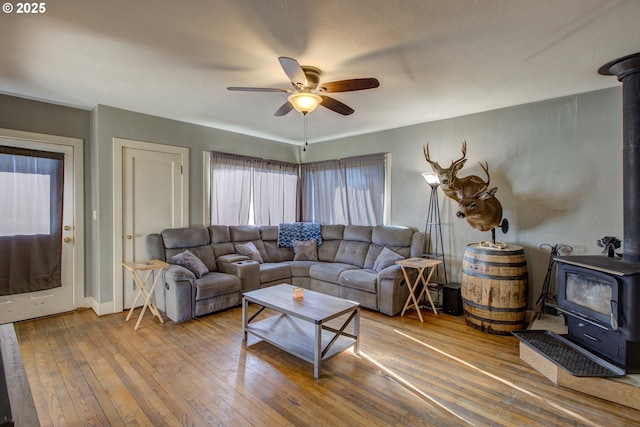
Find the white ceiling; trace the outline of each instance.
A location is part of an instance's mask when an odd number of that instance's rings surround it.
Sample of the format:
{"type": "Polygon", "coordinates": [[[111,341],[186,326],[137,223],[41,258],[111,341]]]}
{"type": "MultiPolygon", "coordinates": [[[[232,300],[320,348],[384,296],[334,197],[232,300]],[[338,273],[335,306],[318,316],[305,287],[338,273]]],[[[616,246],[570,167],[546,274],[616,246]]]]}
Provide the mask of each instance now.
{"type": "Polygon", "coordinates": [[[276,58],[290,55],[303,65],[315,65],[323,71],[321,82],[363,77],[377,77],[380,88],[357,92],[337,93],[334,97],[356,110],[351,116],[343,116],[321,107],[308,116],[308,138],[312,142],[388,129],[620,85],[616,78],[597,75],[597,69],[610,60],[640,51],[640,0],[233,0],[49,0],[44,14],[0,13],[0,92],[87,109],[101,104],[291,143],[300,143],[303,138],[303,117],[294,111],[281,118],[272,115],[286,99],[285,93],[227,92],[227,86],[291,87],[276,58]]]}

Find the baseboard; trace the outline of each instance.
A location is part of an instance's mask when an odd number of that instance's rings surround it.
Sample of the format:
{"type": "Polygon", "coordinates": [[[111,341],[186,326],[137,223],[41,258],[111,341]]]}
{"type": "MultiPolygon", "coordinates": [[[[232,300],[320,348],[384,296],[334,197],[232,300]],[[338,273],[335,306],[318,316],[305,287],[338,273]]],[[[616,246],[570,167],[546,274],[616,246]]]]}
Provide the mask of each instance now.
{"type": "Polygon", "coordinates": [[[85,297],[85,307],[90,308],[99,316],[115,313],[113,301],[108,302],[100,304],[92,297],[85,297]]]}

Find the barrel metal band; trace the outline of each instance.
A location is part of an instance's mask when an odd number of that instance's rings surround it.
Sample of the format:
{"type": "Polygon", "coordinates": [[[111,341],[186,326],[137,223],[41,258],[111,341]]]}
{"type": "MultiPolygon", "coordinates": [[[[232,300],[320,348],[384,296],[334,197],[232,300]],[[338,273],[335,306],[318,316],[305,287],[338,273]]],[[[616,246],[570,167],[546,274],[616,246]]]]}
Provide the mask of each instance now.
{"type": "Polygon", "coordinates": [[[488,275],[479,273],[475,270],[470,270],[463,268],[462,272],[472,277],[487,279],[502,280],[524,280],[528,278],[528,274],[526,273],[516,276],[491,275],[488,275]]]}
{"type": "Polygon", "coordinates": [[[511,325],[521,325],[523,322],[523,320],[508,321],[504,320],[497,320],[489,319],[474,315],[470,313],[465,310],[464,312],[466,316],[470,317],[477,320],[484,321],[494,324],[511,325]]]}
{"type": "Polygon", "coordinates": [[[467,257],[468,256],[464,256],[464,260],[469,262],[473,264],[477,264],[490,266],[505,267],[526,267],[527,265],[526,261],[510,262],[505,262],[485,261],[467,257]]]}
{"type": "Polygon", "coordinates": [[[527,310],[527,305],[515,308],[503,308],[484,305],[473,302],[465,298],[462,298],[463,303],[476,308],[485,309],[489,311],[496,312],[523,312],[527,310]]]}

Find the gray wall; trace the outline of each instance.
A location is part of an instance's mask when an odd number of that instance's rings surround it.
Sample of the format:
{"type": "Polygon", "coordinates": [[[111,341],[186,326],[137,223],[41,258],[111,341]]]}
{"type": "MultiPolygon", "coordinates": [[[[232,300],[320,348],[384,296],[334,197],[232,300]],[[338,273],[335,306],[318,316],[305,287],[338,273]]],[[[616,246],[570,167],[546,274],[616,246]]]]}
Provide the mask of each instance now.
{"type": "MultiPolygon", "coordinates": [[[[530,275],[529,304],[531,308],[540,294],[549,259],[548,253],[539,249],[539,245],[561,243],[574,246],[574,254],[601,254],[595,240],[608,234],[622,239],[622,92],[620,87],[418,125],[312,145],[301,157],[304,162],[386,151],[392,154],[391,223],[424,229],[429,199],[430,190],[420,173],[432,170],[423,157],[423,144],[429,143],[431,158],[446,167],[460,156],[461,141],[467,140],[467,163],[458,176],[475,175],[484,176],[477,163],[488,161],[492,186],[498,186],[497,197],[511,226],[508,234],[496,233],[496,240],[524,246],[530,275]]],[[[438,190],[449,281],[459,282],[462,259],[467,244],[490,240],[492,234],[472,229],[465,221],[456,217],[457,203],[438,190]]]]}
{"type": "Polygon", "coordinates": [[[90,111],[68,107],[0,94],[0,127],[9,129],[53,135],[77,138],[84,140],[86,146],[90,136],[90,111]]]}
{"type": "MultiPolygon", "coordinates": [[[[89,142],[91,138],[91,130],[90,111],[11,96],[0,94],[0,128],[83,139],[84,153],[84,184],[85,200],[88,200],[91,177],[90,157],[89,142]]],[[[88,249],[90,240],[88,222],[86,227],[85,234],[85,256],[89,255],[88,249]]],[[[89,282],[85,282],[85,294],[90,296],[89,282]]],[[[85,218],[89,218],[88,203],[85,203],[85,218]]]]}
{"type": "MultiPolygon", "coordinates": [[[[460,155],[461,140],[467,140],[468,162],[459,175],[482,174],[477,162],[488,161],[492,186],[498,186],[497,196],[512,227],[507,234],[497,233],[497,240],[524,246],[530,275],[530,307],[539,294],[548,262],[548,254],[538,248],[541,243],[564,243],[575,247],[574,254],[600,254],[596,240],[606,235],[622,236],[622,205],[621,176],[622,152],[622,96],[620,87],[584,94],[337,140],[311,145],[301,158],[299,147],[100,105],[91,112],[8,96],[0,94],[0,127],[81,138],[85,141],[85,178],[87,273],[86,295],[94,297],[99,304],[112,301],[113,230],[112,205],[113,137],[190,147],[190,225],[202,225],[202,151],[217,150],[294,162],[323,160],[377,152],[392,152],[391,201],[391,223],[423,229],[429,197],[428,187],[419,173],[432,170],[422,155],[423,144],[429,142],[432,158],[444,165],[460,155]],[[92,210],[98,211],[97,221],[92,219],[92,210]]],[[[456,204],[439,191],[449,281],[459,281],[461,261],[467,244],[490,239],[490,234],[477,231],[455,216],[456,204]]]]}
{"type": "Polygon", "coordinates": [[[114,300],[112,283],[113,271],[113,138],[122,138],[189,148],[190,186],[189,226],[203,225],[202,212],[203,212],[202,161],[203,152],[214,150],[292,162],[298,162],[299,147],[291,145],[167,119],[100,105],[92,111],[91,167],[92,173],[91,191],[88,200],[90,211],[97,211],[97,220],[89,220],[92,235],[88,268],[92,282],[90,294],[101,304],[114,300]]]}

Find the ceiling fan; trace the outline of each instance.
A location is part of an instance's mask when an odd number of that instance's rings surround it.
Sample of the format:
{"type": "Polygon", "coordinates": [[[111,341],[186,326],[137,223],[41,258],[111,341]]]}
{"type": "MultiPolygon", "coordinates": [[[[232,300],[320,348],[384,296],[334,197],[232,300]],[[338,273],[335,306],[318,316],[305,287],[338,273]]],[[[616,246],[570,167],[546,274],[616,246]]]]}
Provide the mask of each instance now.
{"type": "Polygon", "coordinates": [[[291,81],[293,89],[246,87],[227,87],[231,91],[278,92],[290,93],[287,100],[273,115],[278,116],[284,116],[294,109],[305,115],[313,111],[319,105],[343,115],[350,115],[355,111],[345,104],[325,94],[332,93],[363,90],[379,87],[379,81],[374,78],[363,78],[343,80],[320,84],[321,69],[313,66],[302,66],[294,59],[287,57],[278,57],[279,61],[284,71],[291,81]]]}

